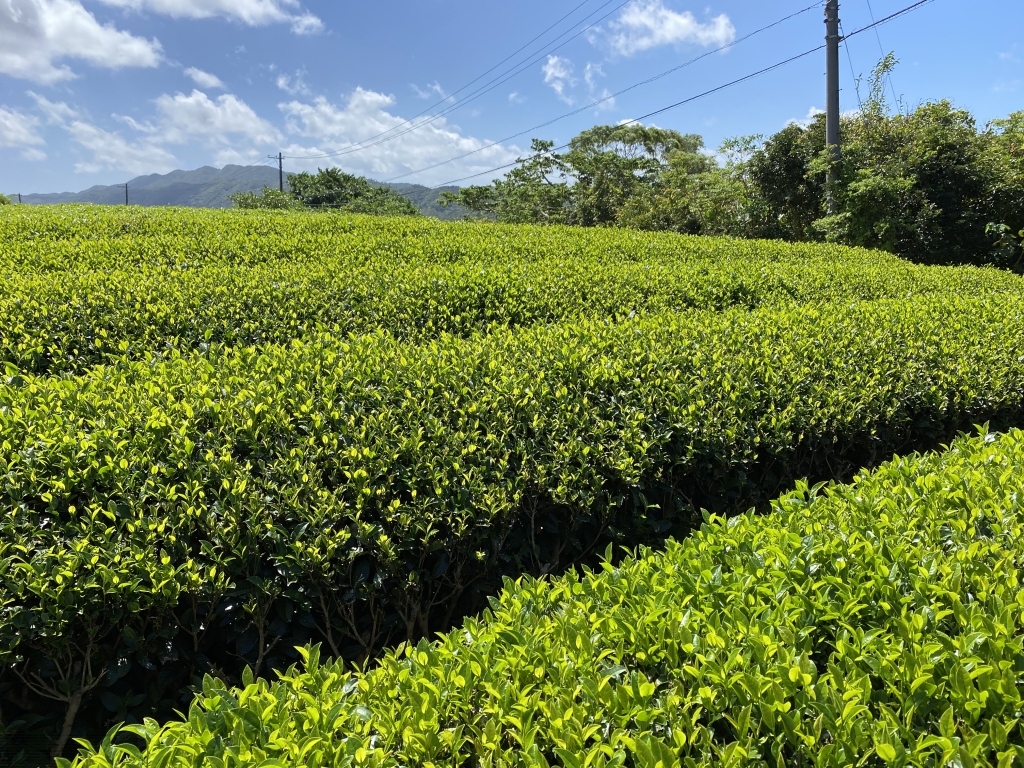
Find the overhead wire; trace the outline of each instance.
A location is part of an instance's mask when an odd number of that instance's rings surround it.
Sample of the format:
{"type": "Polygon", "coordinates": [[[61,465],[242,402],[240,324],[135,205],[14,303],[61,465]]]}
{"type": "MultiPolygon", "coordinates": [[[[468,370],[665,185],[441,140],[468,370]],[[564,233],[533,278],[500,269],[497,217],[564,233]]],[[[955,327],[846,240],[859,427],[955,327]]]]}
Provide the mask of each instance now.
{"type": "MultiPolygon", "coordinates": [[[[893,96],[894,102],[894,106],[898,106],[899,100],[895,91],[890,73],[886,73],[886,78],[893,96]]],[[[878,43],[879,51],[884,60],[886,54],[877,27],[875,29],[875,36],[878,43]]],[[[866,0],[867,5],[872,22],[874,22],[875,18],[872,5],[870,0],[866,0]]]]}
{"type": "MultiPolygon", "coordinates": [[[[825,43],[818,46],[759,70],[691,97],[658,109],[636,118],[624,121],[619,125],[626,125],[639,122],[662,113],[713,94],[777,69],[824,49],[825,43]]],[[[918,0],[910,5],[881,19],[864,26],[847,35],[846,38],[850,38],[894,20],[923,6],[929,4],[935,0],[918,0]]],[[[433,187],[435,189],[493,173],[500,170],[518,165],[524,160],[519,159],[515,161],[485,171],[444,182],[433,187]]],[[[549,152],[556,152],[569,147],[569,142],[554,148],[549,152]]]]}
{"type": "Polygon", "coordinates": [[[845,34],[841,20],[839,23],[842,40],[847,56],[851,73],[851,77],[854,83],[858,105],[858,109],[863,110],[863,105],[860,90],[860,81],[856,74],[852,59],[849,43],[845,34]]]}
{"type": "MultiPolygon", "coordinates": [[[[545,56],[549,56],[586,32],[592,29],[633,0],[623,0],[610,11],[556,46],[547,49],[537,54],[530,54],[530,59],[514,66],[461,99],[454,102],[437,113],[418,123],[412,123],[415,117],[376,136],[382,137],[376,141],[364,140],[351,147],[314,155],[298,156],[289,156],[289,159],[322,159],[347,155],[386,143],[423,127],[475,100],[525,71],[545,56]],[[405,129],[388,136],[383,135],[399,128],[403,125],[409,125],[405,129]]],[[[603,5],[583,19],[584,22],[616,0],[608,0],[603,5]]],[[[550,42],[557,40],[570,33],[567,30],[550,42]]]]}
{"type": "MultiPolygon", "coordinates": [[[[531,45],[556,27],[591,0],[584,0],[570,11],[511,54],[487,70],[452,93],[445,95],[442,99],[427,107],[419,113],[397,125],[363,140],[359,144],[364,143],[380,137],[411,123],[417,118],[422,116],[431,110],[449,101],[451,97],[461,92],[493,71],[531,45]]],[[[303,156],[301,157],[292,157],[289,159],[319,159],[321,156],[303,156]]],[[[331,156],[331,153],[327,153],[323,156],[331,156]]]]}
{"type": "Polygon", "coordinates": [[[422,168],[389,178],[385,182],[390,182],[432,169],[473,155],[553,124],[561,120],[575,115],[605,103],[639,87],[649,84],[675,72],[690,66],[707,57],[724,51],[796,17],[821,6],[820,0],[813,4],[791,14],[718,48],[708,51],[645,80],[639,82],[540,124],[503,138],[468,152],[422,168]]]}

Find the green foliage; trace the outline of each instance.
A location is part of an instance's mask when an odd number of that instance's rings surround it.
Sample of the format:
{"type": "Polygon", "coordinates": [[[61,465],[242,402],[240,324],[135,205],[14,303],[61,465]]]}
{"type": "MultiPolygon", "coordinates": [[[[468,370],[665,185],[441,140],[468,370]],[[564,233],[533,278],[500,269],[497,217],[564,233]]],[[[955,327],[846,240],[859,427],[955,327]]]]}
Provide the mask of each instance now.
{"type": "Polygon", "coordinates": [[[472,224],[446,225],[424,220],[370,218],[325,221],[319,214],[271,214],[256,212],[152,211],[144,215],[110,209],[28,207],[0,220],[7,279],[0,300],[0,359],[27,373],[80,372],[93,365],[203,349],[212,344],[249,345],[286,342],[326,331],[337,334],[383,331],[414,342],[448,334],[466,336],[500,326],[519,327],[579,318],[615,318],[685,309],[896,297],[937,293],[967,295],[1020,290],[1020,280],[999,271],[916,267],[879,252],[607,231],[472,224]],[[74,226],[75,237],[65,237],[64,226],[74,226]]]}
{"type": "Polygon", "coordinates": [[[337,168],[319,169],[315,175],[305,172],[288,175],[292,195],[306,207],[332,209],[355,213],[389,216],[416,216],[421,215],[415,205],[397,192],[387,187],[375,186],[364,178],[345,173],[337,168]]]}
{"type": "Polygon", "coordinates": [[[446,336],[415,346],[381,334],[252,348],[211,348],[204,354],[99,367],[79,377],[33,377],[10,372],[0,391],[0,467],[5,514],[0,532],[0,653],[17,679],[35,681],[24,696],[88,696],[79,719],[95,726],[169,707],[191,680],[206,673],[237,682],[245,664],[259,674],[291,664],[294,645],[322,641],[334,656],[363,660],[390,642],[423,638],[479,604],[506,575],[553,573],[610,542],[647,543],[690,524],[695,506],[730,512],[761,504],[800,477],[839,477],[910,446],[931,445],[980,420],[1019,420],[1024,360],[1024,302],[1015,294],[988,297],[926,297],[822,306],[653,315],[618,323],[579,321],[462,339],[446,336]]]}
{"type": "Polygon", "coordinates": [[[959,440],[945,453],[898,459],[844,487],[799,487],[777,500],[770,514],[710,519],[697,533],[659,553],[644,549],[620,562],[550,580],[520,579],[492,601],[490,609],[435,642],[403,645],[365,672],[353,672],[341,662],[323,663],[317,647],[303,649],[303,662],[272,684],[248,675],[237,689],[209,676],[186,718],[161,727],[154,721],[124,729],[130,743],[115,745],[116,729],[96,748],[85,745],[74,768],[192,768],[196,766],[427,766],[431,765],[584,766],[849,766],[1002,766],[1024,761],[1020,719],[1024,661],[1024,603],[1019,564],[1024,555],[1024,432],[1006,434],[959,440]]]}
{"type": "Polygon", "coordinates": [[[7,205],[11,204],[11,200],[6,196],[2,194],[0,194],[0,205],[7,205]]]}
{"type": "Polygon", "coordinates": [[[240,209],[297,210],[304,208],[303,204],[288,192],[283,192],[269,187],[265,187],[259,196],[254,192],[242,192],[230,195],[229,199],[240,209]]]}
{"type": "Polygon", "coordinates": [[[524,223],[563,224],[568,222],[568,208],[573,193],[567,180],[569,168],[560,155],[553,152],[554,142],[534,139],[531,146],[533,155],[526,159],[519,158],[517,166],[502,179],[489,186],[475,186],[462,189],[458,192],[445,192],[440,197],[440,203],[447,205],[458,204],[477,214],[495,218],[502,223],[520,224],[524,223]]]}
{"type": "Polygon", "coordinates": [[[1024,309],[1018,277],[996,270],[913,266],[885,254],[830,245],[798,245],[619,231],[262,210],[208,211],[12,206],[0,215],[2,377],[0,381],[0,743],[34,732],[54,744],[184,708],[205,675],[235,685],[296,663],[296,647],[318,642],[334,656],[363,663],[395,641],[415,641],[480,608],[506,577],[556,573],[612,543],[632,546],[688,531],[700,506],[723,513],[759,507],[799,478],[844,478],[899,451],[933,445],[982,420],[1010,425],[1023,417],[1024,309]]]}
{"type": "Polygon", "coordinates": [[[561,223],[800,241],[826,241],[885,250],[924,264],[970,263],[1020,267],[1020,251],[1011,247],[1005,235],[1024,228],[1024,112],[1018,112],[979,131],[971,114],[945,101],[925,103],[913,110],[893,112],[885,99],[884,82],[897,61],[891,54],[881,61],[870,78],[870,94],[857,114],[842,118],[842,154],[833,195],[839,212],[826,216],[826,182],[832,155],[825,152],[825,118],[820,114],[807,125],[792,124],[764,141],[758,136],[729,140],[718,149],[721,166],[702,154],[702,138],[643,126],[597,126],[572,139],[565,154],[553,153],[553,142],[534,140],[534,155],[490,186],[468,188],[445,198],[503,221],[526,223],[561,223]]]}

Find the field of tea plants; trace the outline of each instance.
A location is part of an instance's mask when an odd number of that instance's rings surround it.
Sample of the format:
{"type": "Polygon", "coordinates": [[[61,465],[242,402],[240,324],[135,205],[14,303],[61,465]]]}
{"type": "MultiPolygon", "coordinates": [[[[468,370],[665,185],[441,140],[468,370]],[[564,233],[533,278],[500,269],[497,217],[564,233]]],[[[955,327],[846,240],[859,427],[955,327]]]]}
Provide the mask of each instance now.
{"type": "Polygon", "coordinates": [[[204,765],[305,767],[437,765],[526,766],[850,766],[1005,766],[1024,761],[1020,730],[1024,608],[1020,569],[1024,553],[1024,431],[959,440],[947,452],[896,460],[846,486],[800,487],[774,502],[770,514],[714,518],[684,541],[551,580],[521,579],[492,601],[488,610],[436,641],[405,645],[365,672],[321,659],[322,650],[312,649],[275,684],[250,675],[234,690],[209,676],[185,719],[160,727],[153,721],[127,728],[145,747],[115,747],[111,738],[73,762],[76,768],[191,768],[204,765]]]}
{"type": "Polygon", "coordinates": [[[33,735],[55,753],[74,754],[76,736],[98,741],[113,724],[139,722],[149,750],[107,743],[84,764],[139,766],[540,765],[671,765],[679,761],[843,765],[863,759],[912,764],[1016,760],[1011,685],[1024,670],[1006,564],[1016,558],[1013,474],[1024,451],[1020,434],[960,441],[952,453],[897,462],[847,488],[792,495],[801,482],[844,481],[899,454],[934,449],[985,422],[995,431],[1024,424],[1024,297],[1020,278],[995,269],[920,267],[881,253],[841,248],[636,233],[267,212],[8,206],[0,212],[0,364],[0,758],[32,765],[33,735]],[[896,636],[931,658],[932,689],[898,664],[912,664],[891,643],[896,636]],[[666,542],[668,551],[615,557],[598,571],[552,576],[629,548],[666,542]],[[942,687],[976,679],[995,664],[985,686],[1004,686],[978,702],[942,687]],[[525,578],[482,615],[437,643],[423,641],[485,608],[509,579],[525,578]],[[989,591],[969,580],[985,558],[992,557],[989,591]],[[690,536],[704,511],[728,517],[690,536]],[[157,728],[176,711],[191,711],[188,723],[157,728]],[[979,480],[957,487],[954,474],[972,468],[979,480]]]}

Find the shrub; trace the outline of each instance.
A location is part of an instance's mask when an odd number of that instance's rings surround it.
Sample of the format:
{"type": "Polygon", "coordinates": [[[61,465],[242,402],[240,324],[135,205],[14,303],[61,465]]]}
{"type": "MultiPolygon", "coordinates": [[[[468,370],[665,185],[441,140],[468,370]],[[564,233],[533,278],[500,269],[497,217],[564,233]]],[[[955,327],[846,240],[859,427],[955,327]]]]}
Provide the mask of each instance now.
{"type": "Polygon", "coordinates": [[[325,220],[317,215],[172,211],[119,213],[79,208],[33,211],[0,221],[10,238],[0,248],[0,261],[10,264],[0,302],[0,360],[32,373],[80,372],[95,364],[203,349],[212,343],[239,345],[282,343],[326,332],[337,334],[382,331],[417,342],[447,333],[466,337],[499,326],[523,326],[582,318],[619,318],[665,311],[900,297],[938,293],[971,295],[1020,290],[1021,280],[996,270],[915,267],[885,254],[841,248],[595,231],[429,223],[365,218],[325,220]]]}
{"type": "Polygon", "coordinates": [[[844,487],[801,487],[775,501],[771,515],[712,519],[691,537],[659,554],[645,549],[619,563],[550,580],[523,579],[507,587],[480,619],[471,619],[434,643],[407,644],[386,655],[375,669],[354,673],[342,662],[320,664],[318,648],[303,650],[304,668],[291,667],[275,684],[244,674],[244,687],[233,689],[208,676],[186,719],[159,727],[153,720],[125,730],[145,740],[144,750],[113,744],[116,729],[97,750],[87,745],[73,764],[77,768],[231,766],[422,766],[435,765],[544,766],[792,765],[995,766],[1024,761],[1020,726],[1024,617],[1019,565],[1024,554],[1024,432],[959,440],[946,453],[898,459],[844,487]]]}
{"type": "Polygon", "coordinates": [[[658,315],[621,322],[586,321],[461,339],[445,336],[414,346],[381,334],[250,349],[211,348],[207,354],[100,367],[81,377],[43,378],[12,374],[0,391],[0,469],[6,514],[0,532],[0,647],[6,675],[39,709],[63,719],[78,692],[101,701],[79,716],[94,725],[171,707],[193,676],[208,673],[234,680],[246,663],[258,674],[289,665],[293,647],[315,639],[345,659],[367,658],[387,643],[425,636],[478,605],[504,575],[551,573],[607,544],[649,542],[688,527],[694,506],[729,512],[764,502],[799,477],[838,477],[915,445],[930,445],[989,417],[1016,422],[1021,414],[1024,373],[1024,304],[1018,295],[935,297],[829,306],[658,315]],[[63,702],[47,710],[33,693],[63,702]]]}

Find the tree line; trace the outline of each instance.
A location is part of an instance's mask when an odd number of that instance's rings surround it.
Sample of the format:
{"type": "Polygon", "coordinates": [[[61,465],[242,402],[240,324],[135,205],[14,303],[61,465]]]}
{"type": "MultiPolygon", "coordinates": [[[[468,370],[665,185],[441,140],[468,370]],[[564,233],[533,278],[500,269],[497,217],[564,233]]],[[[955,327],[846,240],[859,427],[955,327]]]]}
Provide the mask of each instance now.
{"type": "Polygon", "coordinates": [[[825,118],[821,114],[806,124],[791,124],[770,137],[752,136],[729,139],[711,156],[699,135],[636,124],[594,127],[575,136],[561,153],[554,150],[554,142],[534,139],[531,153],[503,178],[487,186],[473,186],[441,196],[444,202],[461,204],[480,216],[505,222],[617,227],[796,241],[825,241],[886,250],[924,263],[989,263],[1020,267],[1024,261],[1024,110],[979,128],[971,114],[943,99],[907,109],[887,104],[883,85],[896,60],[889,54],[872,73],[868,98],[856,113],[842,117],[843,154],[837,164],[825,149],[825,118]],[[827,214],[829,196],[834,198],[834,214],[827,214]],[[835,182],[827,181],[834,163],[835,182]]]}

